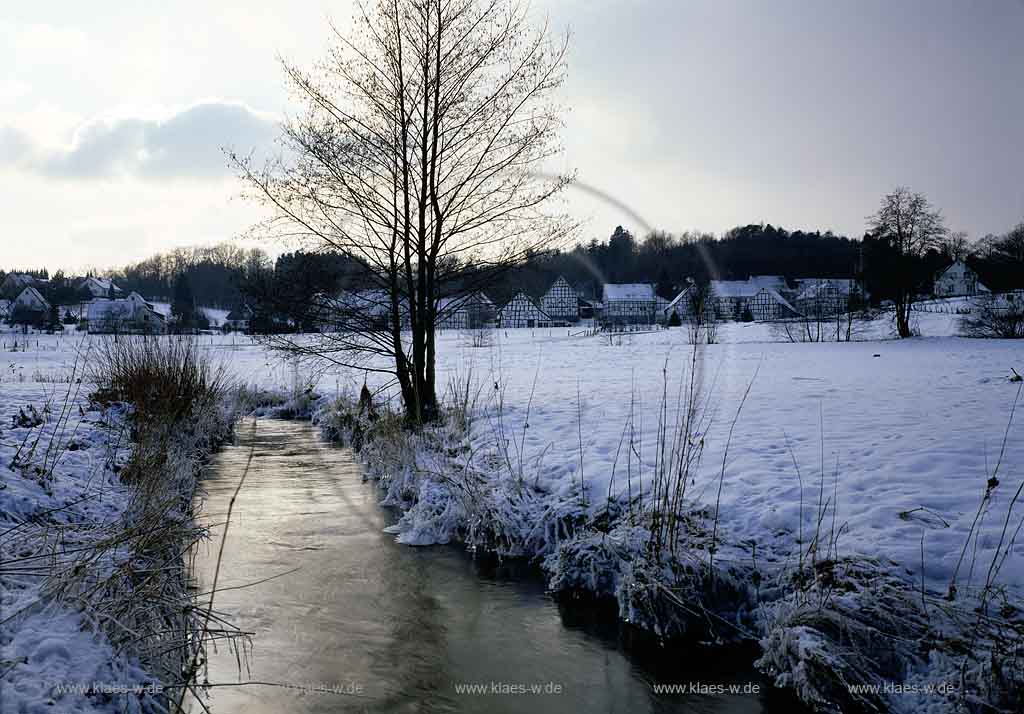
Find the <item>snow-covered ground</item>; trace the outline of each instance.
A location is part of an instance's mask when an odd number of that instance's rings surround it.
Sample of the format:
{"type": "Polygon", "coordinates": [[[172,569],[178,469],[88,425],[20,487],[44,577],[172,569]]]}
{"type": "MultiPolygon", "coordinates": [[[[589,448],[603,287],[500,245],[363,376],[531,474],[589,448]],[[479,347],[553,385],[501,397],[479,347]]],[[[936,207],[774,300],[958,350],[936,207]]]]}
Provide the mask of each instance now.
{"type": "MultiPolygon", "coordinates": [[[[729,341],[701,348],[702,380],[714,418],[692,494],[704,502],[715,501],[729,427],[748,384],[752,386],[734,431],[725,468],[720,518],[737,535],[783,552],[790,550],[798,529],[800,490],[794,455],[804,481],[804,527],[812,529],[823,461],[825,493],[837,493],[840,522],[846,524],[840,547],[895,562],[915,573],[921,568],[920,539],[924,531],[924,574],[938,590],[948,584],[1000,452],[1018,385],[1009,382],[1010,368],[1024,365],[1024,347],[1013,342],[940,337],[874,342],[791,344],[765,341],[764,325],[730,325],[729,341]]],[[[529,428],[525,430],[526,457],[544,455],[538,476],[552,488],[571,488],[579,479],[579,431],[583,442],[583,471],[590,493],[607,494],[617,453],[619,462],[612,491],[625,491],[624,452],[619,446],[633,407],[642,472],[633,464],[632,494],[654,470],[657,412],[663,393],[662,369],[668,367],[670,406],[691,352],[682,330],[625,337],[619,346],[599,337],[582,339],[511,332],[488,351],[460,348],[460,358],[443,360],[446,373],[463,375],[470,365],[486,386],[498,381],[504,388],[506,430],[521,439],[529,403],[529,428]]],[[[977,562],[987,564],[999,541],[1009,501],[1024,478],[1024,420],[1017,419],[1008,433],[999,480],[977,541],[977,562]]],[[[1021,542],[1003,572],[1016,586],[1024,586],[1024,546],[1021,542]]],[[[933,327],[939,327],[947,315],[935,315],[933,327]]]]}
{"type": "MultiPolygon", "coordinates": [[[[799,491],[794,456],[804,482],[804,526],[812,522],[824,463],[825,490],[837,493],[840,520],[847,524],[840,546],[896,562],[916,573],[921,567],[920,539],[924,531],[924,575],[940,590],[952,573],[1007,434],[998,487],[978,530],[978,563],[996,549],[1010,499],[1024,477],[1024,417],[1007,426],[1018,385],[1007,381],[1013,367],[1024,372],[1024,346],[1010,341],[955,338],[956,314],[922,313],[918,317],[922,337],[908,340],[879,339],[889,335],[889,321],[880,319],[862,331],[864,340],[847,343],[780,343],[769,324],[726,323],[719,326],[719,343],[700,348],[701,380],[712,420],[699,473],[691,493],[707,500],[716,496],[727,432],[747,385],[752,385],[732,436],[721,495],[722,519],[746,538],[784,549],[798,529],[799,491]]],[[[472,379],[480,391],[480,406],[493,401],[496,382],[503,395],[503,429],[524,444],[524,463],[533,466],[541,484],[555,492],[579,482],[581,432],[584,479],[591,494],[636,490],[654,467],[657,415],[667,376],[670,408],[691,355],[685,329],[607,336],[572,337],[566,328],[495,331],[490,347],[476,347],[458,330],[440,333],[438,391],[452,380],[472,379]],[[620,443],[631,412],[642,469],[627,487],[620,443]]],[[[226,365],[240,382],[266,389],[292,389],[309,379],[326,396],[359,386],[365,378],[372,389],[382,385],[384,376],[343,371],[309,372],[240,335],[198,337],[202,348],[226,365]]],[[[71,370],[75,355],[92,337],[34,335],[0,355],[0,391],[34,388],[39,396],[71,370]]],[[[1024,551],[1010,558],[1003,573],[1016,585],[1024,587],[1024,551]]],[[[494,438],[492,421],[478,420],[473,433],[479,442],[494,438]]]]}
{"type": "MultiPolygon", "coordinates": [[[[200,306],[199,309],[208,320],[211,329],[217,329],[222,328],[230,311],[231,310],[219,308],[200,306]]],[[[155,302],[151,303],[156,311],[167,318],[171,317],[171,304],[166,302],[155,302]]]]}
{"type": "MultiPolygon", "coordinates": [[[[130,491],[111,468],[126,461],[128,448],[117,416],[90,408],[81,385],[55,382],[50,365],[60,364],[62,373],[70,375],[74,359],[62,341],[60,350],[41,350],[31,359],[18,359],[34,353],[5,353],[4,372],[0,385],[0,603],[0,710],[6,712],[64,712],[121,711],[126,702],[136,702],[125,710],[137,710],[139,697],[123,695],[157,683],[132,657],[116,653],[92,612],[75,606],[72,600],[57,600],[46,596],[50,576],[59,573],[76,556],[65,554],[85,545],[73,525],[121,522],[131,501],[130,491]]],[[[93,566],[106,573],[116,565],[107,558],[98,558],[93,566]]]]}
{"type": "Polygon", "coordinates": [[[230,415],[182,431],[160,462],[146,472],[158,486],[146,486],[138,476],[132,485],[121,479],[136,447],[124,405],[100,407],[89,400],[92,337],[71,333],[64,335],[3,335],[0,356],[0,712],[163,712],[166,663],[179,655],[169,622],[194,619],[183,606],[194,607],[183,577],[180,549],[189,542],[167,534],[198,533],[188,509],[197,461],[229,424],[230,415]],[[160,599],[135,594],[142,585],[162,591],[160,599]],[[169,539],[163,552],[155,543],[161,536],[169,539]],[[160,672],[149,665],[159,662],[160,672]]]}
{"type": "MultiPolygon", "coordinates": [[[[700,384],[711,424],[703,435],[705,451],[687,496],[712,508],[720,497],[721,539],[737,543],[756,543],[759,557],[781,561],[794,557],[798,533],[814,530],[820,499],[831,504],[841,554],[870,556],[920,582],[922,572],[928,591],[944,593],[965,549],[967,554],[958,574],[958,587],[980,584],[997,549],[1006,547],[1024,507],[1010,511],[1013,496],[1024,481],[1024,427],[1020,416],[1007,428],[1019,385],[1008,380],[1012,368],[1024,373],[1024,346],[1010,341],[956,338],[956,313],[922,311],[916,315],[922,337],[893,341],[887,318],[859,328],[859,340],[849,343],[787,343],[768,324],[720,324],[717,344],[702,346],[698,353],[700,384]],[[998,481],[980,518],[977,511],[998,463],[998,481]],[[738,416],[722,471],[728,432],[747,387],[750,392],[738,416]]],[[[522,458],[524,473],[552,498],[571,498],[582,478],[592,508],[627,490],[633,495],[649,488],[655,465],[658,413],[665,393],[671,411],[692,355],[685,328],[608,336],[575,336],[566,328],[496,331],[488,347],[474,347],[468,336],[456,331],[441,333],[439,348],[439,392],[450,382],[473,382],[480,411],[469,436],[475,449],[494,446],[498,427],[522,458]],[[634,449],[622,446],[624,430],[632,424],[634,449]]],[[[353,391],[366,381],[372,389],[383,386],[383,376],[341,371],[314,372],[271,353],[245,336],[200,336],[200,344],[243,382],[257,388],[295,390],[310,380],[322,395],[353,391]]],[[[4,335],[6,352],[0,353],[1,418],[9,423],[11,410],[60,391],[78,350],[91,337],[31,335],[11,351],[11,335],[4,335]]],[[[999,579],[1018,592],[1024,588],[1024,544],[1017,541],[1010,550],[999,579]]],[[[13,490],[0,491],[1,510],[14,510],[13,490]]],[[[3,431],[4,449],[16,440],[16,432],[3,431]]]]}

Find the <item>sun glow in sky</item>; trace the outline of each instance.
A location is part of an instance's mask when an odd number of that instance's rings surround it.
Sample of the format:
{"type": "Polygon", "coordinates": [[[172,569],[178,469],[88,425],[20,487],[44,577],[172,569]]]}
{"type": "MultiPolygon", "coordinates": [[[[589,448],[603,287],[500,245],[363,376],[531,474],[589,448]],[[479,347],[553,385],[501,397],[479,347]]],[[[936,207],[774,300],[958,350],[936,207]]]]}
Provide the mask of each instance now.
{"type": "MultiPolygon", "coordinates": [[[[572,31],[562,168],[576,170],[580,179],[626,204],[649,224],[672,232],[693,229],[721,232],[737,224],[760,222],[860,236],[881,195],[900,183],[927,194],[943,211],[952,230],[966,230],[972,237],[1003,232],[1024,218],[1024,90],[1024,1],[973,3],[931,1],[783,2],[547,0],[533,2],[533,11],[559,32],[572,31]]],[[[329,39],[328,16],[343,28],[352,12],[349,2],[81,2],[56,1],[5,5],[0,21],[0,199],[4,219],[0,247],[0,267],[100,268],[130,262],[173,246],[207,244],[235,237],[259,217],[256,207],[237,198],[240,186],[227,167],[220,147],[244,150],[272,147],[277,119],[295,108],[287,97],[277,55],[307,66],[325,53],[329,39]]],[[[642,232],[630,214],[578,190],[567,196],[569,210],[585,224],[579,238],[606,237],[617,223],[642,232]]]]}

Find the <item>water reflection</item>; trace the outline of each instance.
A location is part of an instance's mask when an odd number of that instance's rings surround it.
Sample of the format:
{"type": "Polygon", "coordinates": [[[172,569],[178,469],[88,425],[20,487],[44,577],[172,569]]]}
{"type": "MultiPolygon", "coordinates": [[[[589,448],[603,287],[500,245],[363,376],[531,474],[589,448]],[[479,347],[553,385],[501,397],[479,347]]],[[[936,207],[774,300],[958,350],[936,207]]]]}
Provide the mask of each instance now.
{"type": "MultiPolygon", "coordinates": [[[[216,607],[242,628],[256,632],[248,670],[240,673],[235,655],[222,647],[210,655],[209,682],[221,683],[256,680],[302,687],[338,688],[351,694],[328,694],[281,687],[251,686],[212,688],[208,704],[214,713],[357,712],[730,712],[795,711],[792,701],[763,693],[768,684],[749,668],[749,652],[714,653],[632,642],[609,614],[591,608],[558,606],[545,595],[543,581],[534,569],[518,564],[474,560],[457,546],[417,549],[397,545],[383,531],[392,515],[377,505],[377,491],[361,481],[360,468],[349,452],[326,445],[307,423],[260,420],[254,430],[242,425],[237,444],[217,453],[205,484],[204,517],[211,523],[223,522],[229,500],[252,450],[252,465],[234,511],[221,572],[222,588],[254,582],[298,567],[296,572],[248,588],[222,591],[216,607]],[[654,695],[652,682],[692,682],[710,684],[759,684],[761,695],[654,695]],[[486,693],[466,694],[459,687],[482,686],[486,693]]],[[[215,528],[214,538],[197,559],[199,583],[209,584],[221,528],[215,528]]]]}

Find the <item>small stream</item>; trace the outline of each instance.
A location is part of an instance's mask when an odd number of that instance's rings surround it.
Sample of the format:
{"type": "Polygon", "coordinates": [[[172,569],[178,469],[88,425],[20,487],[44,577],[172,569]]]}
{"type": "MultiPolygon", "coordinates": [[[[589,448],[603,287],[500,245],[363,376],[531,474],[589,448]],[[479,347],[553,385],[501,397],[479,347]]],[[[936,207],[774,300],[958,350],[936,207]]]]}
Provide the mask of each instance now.
{"type": "Polygon", "coordinates": [[[752,652],[670,648],[634,641],[607,610],[555,604],[545,593],[544,582],[534,567],[474,559],[458,546],[413,548],[396,544],[382,529],[394,520],[394,514],[378,505],[379,491],[361,479],[361,467],[348,450],[327,445],[309,423],[263,419],[239,424],[237,442],[216,454],[203,485],[207,492],[202,517],[213,526],[213,537],[196,559],[198,587],[208,588],[230,497],[252,453],[251,468],[235,506],[221,569],[220,588],[245,585],[297,568],[295,572],[253,586],[219,592],[214,606],[239,627],[255,633],[247,671],[226,646],[210,652],[209,683],[222,684],[250,680],[288,685],[214,686],[207,704],[214,714],[242,714],[337,712],[727,712],[731,714],[799,710],[789,696],[774,689],[751,668],[752,652]],[[740,687],[737,694],[654,694],[653,683],[740,687]],[[310,691],[310,687],[341,690],[340,694],[310,691]],[[485,693],[458,691],[474,684],[485,693]]]}

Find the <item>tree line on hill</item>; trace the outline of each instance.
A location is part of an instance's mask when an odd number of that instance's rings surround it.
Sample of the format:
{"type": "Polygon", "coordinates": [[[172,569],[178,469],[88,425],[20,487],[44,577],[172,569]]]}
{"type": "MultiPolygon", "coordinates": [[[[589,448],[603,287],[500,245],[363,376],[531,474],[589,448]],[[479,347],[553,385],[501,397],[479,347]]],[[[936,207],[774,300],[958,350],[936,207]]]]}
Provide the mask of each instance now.
{"type": "MultiPolygon", "coordinates": [[[[788,277],[852,277],[861,280],[874,303],[896,299],[900,286],[909,279],[914,292],[927,293],[936,274],[955,260],[964,260],[994,293],[1024,288],[1024,221],[1002,235],[990,235],[972,243],[959,233],[943,233],[921,250],[901,257],[892,237],[879,230],[868,231],[861,240],[819,231],[789,230],[768,223],[734,227],[719,238],[710,233],[657,231],[639,239],[620,226],[604,241],[593,239],[570,250],[534,253],[509,270],[490,276],[483,288],[499,306],[521,290],[532,296],[542,295],[558,275],[562,275],[586,297],[599,298],[602,282],[655,284],[657,293],[668,300],[675,296],[689,278],[702,285],[713,279],[744,279],[752,275],[782,275],[788,277]]],[[[246,304],[253,311],[253,328],[259,331],[295,330],[312,327],[306,306],[315,295],[370,288],[376,284],[369,268],[357,259],[339,253],[296,251],[282,254],[273,260],[262,250],[225,243],[212,246],[178,248],[105,273],[125,292],[135,291],[149,299],[170,302],[177,321],[203,328],[198,305],[234,309],[246,304]]],[[[51,275],[46,269],[17,270],[48,281],[40,290],[51,303],[66,304],[81,299],[74,280],[58,270],[51,275]]],[[[458,268],[472,275],[472,265],[458,268]]]]}

